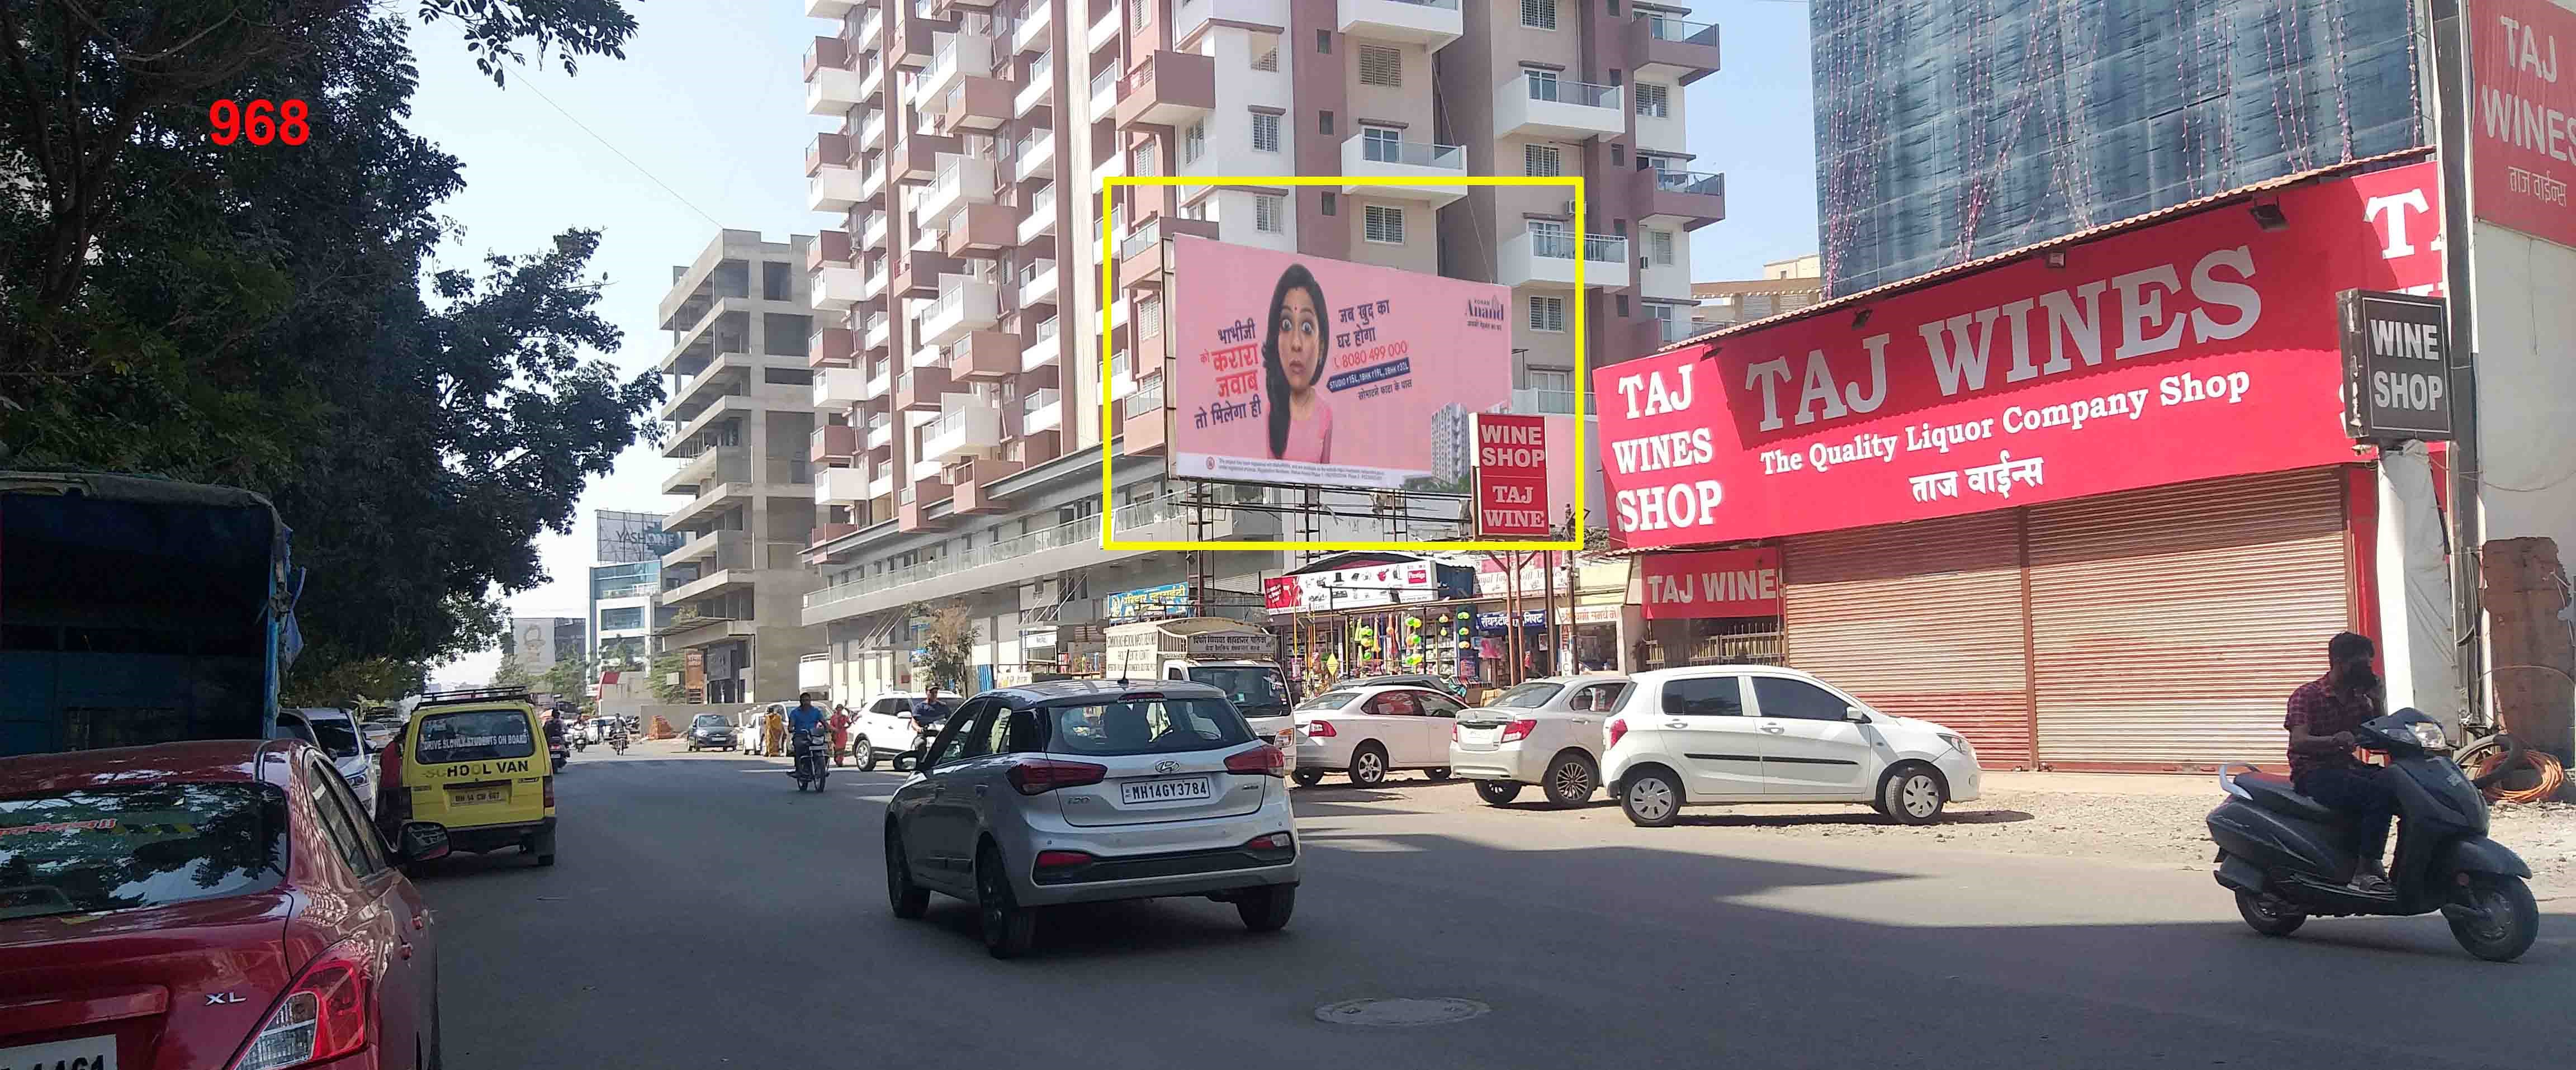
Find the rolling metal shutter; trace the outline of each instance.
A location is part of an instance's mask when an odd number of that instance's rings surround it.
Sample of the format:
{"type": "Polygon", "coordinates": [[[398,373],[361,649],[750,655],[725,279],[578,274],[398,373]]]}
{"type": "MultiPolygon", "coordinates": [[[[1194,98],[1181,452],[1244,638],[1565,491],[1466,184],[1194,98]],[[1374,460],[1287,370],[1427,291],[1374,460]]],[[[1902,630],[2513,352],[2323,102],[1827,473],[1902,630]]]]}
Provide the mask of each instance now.
{"type": "Polygon", "coordinates": [[[2212,767],[2226,759],[2281,763],[2286,741],[2280,724],[2289,691],[2323,672],[2325,641],[2351,625],[2344,484],[2338,469],[2325,468],[2175,486],[2031,508],[2028,530],[2033,659],[2041,761],[2055,766],[2212,767]]]}
{"type": "Polygon", "coordinates": [[[1784,624],[1788,665],[1814,673],[1886,713],[1932,719],[1967,736],[1989,768],[2027,767],[2031,754],[2024,595],[2016,512],[2000,512],[1799,537],[1784,544],[1784,624]]]}

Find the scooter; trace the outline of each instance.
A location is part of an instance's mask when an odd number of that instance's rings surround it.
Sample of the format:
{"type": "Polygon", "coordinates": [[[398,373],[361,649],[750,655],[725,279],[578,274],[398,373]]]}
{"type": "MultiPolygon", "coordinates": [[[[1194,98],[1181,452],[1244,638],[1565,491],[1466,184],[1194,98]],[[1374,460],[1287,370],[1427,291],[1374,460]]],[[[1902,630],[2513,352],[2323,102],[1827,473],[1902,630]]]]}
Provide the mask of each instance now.
{"type": "Polygon", "coordinates": [[[571,753],[566,743],[560,740],[550,740],[548,746],[550,757],[554,766],[560,768],[568,764],[571,753]]]}
{"type": "Polygon", "coordinates": [[[2297,792],[2289,778],[2230,763],[2218,776],[2228,797],[2205,820],[2217,847],[2215,880],[2235,893],[2241,915],[2250,928],[2269,936],[2287,936],[2312,916],[2411,916],[2439,910],[2462,946],[2478,958],[2505,963],[2521,956],[2536,940],[2539,913],[2527,883],[2531,870],[2513,851],[2487,838],[2489,816],[2485,798],[2451,757],[2442,726],[2410,707],[2366,722],[2354,734],[2357,747],[2387,754],[2397,801],[2397,847],[2386,892],[2365,892],[2350,885],[2362,859],[2356,821],[2297,792]]]}
{"type": "Polygon", "coordinates": [[[827,757],[830,749],[828,731],[819,729],[813,732],[790,732],[790,747],[794,762],[790,775],[796,780],[799,791],[813,790],[819,792],[824,790],[830,773],[827,757]]]}

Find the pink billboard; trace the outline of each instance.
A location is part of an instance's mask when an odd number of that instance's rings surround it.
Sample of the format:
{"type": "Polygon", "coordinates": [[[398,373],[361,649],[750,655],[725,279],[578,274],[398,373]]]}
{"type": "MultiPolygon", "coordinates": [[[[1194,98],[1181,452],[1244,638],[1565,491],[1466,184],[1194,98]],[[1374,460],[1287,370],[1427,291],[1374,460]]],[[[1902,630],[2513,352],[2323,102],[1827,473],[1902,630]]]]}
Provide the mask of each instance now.
{"type": "Polygon", "coordinates": [[[1509,290],[1500,286],[1175,235],[1168,402],[1172,410],[1171,472],[1181,478],[1468,493],[1474,464],[1468,414],[1501,410],[1509,401],[1511,359],[1509,290]]]}

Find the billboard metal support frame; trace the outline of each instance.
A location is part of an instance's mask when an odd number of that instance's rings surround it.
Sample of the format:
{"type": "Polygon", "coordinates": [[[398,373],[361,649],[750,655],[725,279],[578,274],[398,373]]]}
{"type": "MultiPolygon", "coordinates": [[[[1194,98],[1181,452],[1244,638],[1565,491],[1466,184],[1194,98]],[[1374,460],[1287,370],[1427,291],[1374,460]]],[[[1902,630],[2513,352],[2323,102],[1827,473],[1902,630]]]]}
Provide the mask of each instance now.
{"type": "Polygon", "coordinates": [[[2453,417],[2450,457],[2453,586],[2461,716],[2470,724],[2493,724],[2485,707],[2485,660],[2480,558],[2483,540],[2480,494],[2482,470],[2478,420],[2472,243],[2474,229],[2467,162],[2470,145],[2467,82],[2470,43],[2459,0],[2431,0],[2438,128],[2437,145],[2443,190],[2444,294],[2448,309],[2450,391],[2453,417]]]}

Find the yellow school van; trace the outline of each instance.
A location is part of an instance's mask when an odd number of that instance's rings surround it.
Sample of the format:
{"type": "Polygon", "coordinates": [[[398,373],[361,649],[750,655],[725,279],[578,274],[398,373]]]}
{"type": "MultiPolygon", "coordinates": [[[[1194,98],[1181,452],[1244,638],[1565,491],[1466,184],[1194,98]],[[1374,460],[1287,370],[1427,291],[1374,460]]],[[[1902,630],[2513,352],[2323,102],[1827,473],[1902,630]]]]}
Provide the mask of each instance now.
{"type": "Polygon", "coordinates": [[[423,698],[386,757],[379,817],[395,824],[416,820],[444,826],[453,850],[492,851],[514,846],[535,857],[538,866],[555,864],[556,813],[552,767],[538,713],[524,688],[490,688],[430,693],[423,698]]]}

